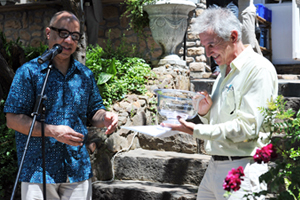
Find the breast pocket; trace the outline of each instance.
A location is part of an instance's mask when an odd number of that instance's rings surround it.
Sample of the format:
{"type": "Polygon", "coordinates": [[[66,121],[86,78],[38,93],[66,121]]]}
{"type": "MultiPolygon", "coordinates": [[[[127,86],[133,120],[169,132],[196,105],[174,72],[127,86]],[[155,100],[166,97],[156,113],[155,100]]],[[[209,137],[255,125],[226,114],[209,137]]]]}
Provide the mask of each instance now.
{"type": "Polygon", "coordinates": [[[223,101],[222,112],[228,115],[233,115],[236,111],[238,104],[237,104],[238,97],[238,93],[235,89],[234,86],[230,85],[229,87],[228,85],[222,93],[223,101]]]}

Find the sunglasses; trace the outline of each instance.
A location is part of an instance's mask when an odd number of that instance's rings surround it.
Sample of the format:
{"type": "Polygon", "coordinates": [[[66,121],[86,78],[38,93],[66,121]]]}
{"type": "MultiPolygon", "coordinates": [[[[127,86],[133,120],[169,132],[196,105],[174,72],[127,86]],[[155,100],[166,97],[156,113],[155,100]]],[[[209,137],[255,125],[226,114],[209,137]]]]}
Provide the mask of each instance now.
{"type": "Polygon", "coordinates": [[[58,32],[59,37],[63,38],[64,39],[65,39],[71,35],[72,40],[77,41],[79,41],[81,39],[82,35],[81,33],[77,32],[71,32],[65,29],[61,29],[57,28],[50,26],[52,27],[48,27],[51,29],[57,32],[58,32]]]}

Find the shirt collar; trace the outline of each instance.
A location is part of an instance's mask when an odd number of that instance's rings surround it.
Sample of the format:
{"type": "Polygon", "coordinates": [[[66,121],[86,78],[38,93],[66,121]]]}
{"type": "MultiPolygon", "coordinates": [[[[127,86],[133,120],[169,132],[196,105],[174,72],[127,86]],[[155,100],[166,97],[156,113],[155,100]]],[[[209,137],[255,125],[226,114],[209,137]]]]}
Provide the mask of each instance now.
{"type": "MultiPolygon", "coordinates": [[[[243,67],[246,61],[249,54],[250,53],[254,52],[251,46],[249,45],[244,45],[246,48],[233,60],[230,64],[231,70],[236,69],[240,71],[243,67]]],[[[225,76],[227,65],[221,65],[220,67],[220,71],[223,77],[225,77],[225,76]]]]}
{"type": "Polygon", "coordinates": [[[250,53],[251,55],[253,51],[254,52],[251,46],[252,45],[245,45],[246,48],[230,63],[230,67],[233,68],[235,68],[239,70],[240,71],[242,70],[243,66],[245,66],[244,64],[248,61],[247,57],[248,57],[250,53]]]}
{"type": "MultiPolygon", "coordinates": [[[[70,66],[68,70],[67,74],[73,73],[77,68],[76,64],[75,66],[75,61],[73,55],[71,55],[70,66]]],[[[46,70],[48,67],[49,61],[47,61],[42,64],[41,65],[41,70],[42,72],[46,70]]],[[[55,65],[52,66],[55,67],[55,65]]]]}

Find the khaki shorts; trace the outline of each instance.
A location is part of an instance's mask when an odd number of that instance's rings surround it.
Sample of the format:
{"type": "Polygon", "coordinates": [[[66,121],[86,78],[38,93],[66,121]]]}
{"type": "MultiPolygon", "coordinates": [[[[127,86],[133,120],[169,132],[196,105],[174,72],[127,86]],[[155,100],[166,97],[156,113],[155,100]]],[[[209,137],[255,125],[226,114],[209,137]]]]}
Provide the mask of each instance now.
{"type": "MultiPolygon", "coordinates": [[[[71,183],[46,184],[46,199],[49,200],[91,200],[92,198],[92,190],[91,179],[86,180],[81,182],[71,183]]],[[[21,185],[21,199],[24,200],[43,200],[43,184],[35,183],[22,182],[21,185]]]]}

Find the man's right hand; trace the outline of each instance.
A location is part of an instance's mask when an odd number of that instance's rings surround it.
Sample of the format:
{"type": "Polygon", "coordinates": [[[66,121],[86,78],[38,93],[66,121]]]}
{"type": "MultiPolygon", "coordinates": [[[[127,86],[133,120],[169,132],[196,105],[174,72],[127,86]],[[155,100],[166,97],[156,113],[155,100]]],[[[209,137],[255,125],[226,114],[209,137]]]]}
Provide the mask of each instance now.
{"type": "Polygon", "coordinates": [[[198,114],[202,116],[206,115],[210,109],[213,103],[212,100],[207,91],[202,91],[199,93],[205,96],[205,98],[200,101],[199,104],[198,110],[198,114]]]}
{"type": "Polygon", "coordinates": [[[70,127],[65,125],[47,125],[45,126],[46,132],[45,130],[46,134],[44,135],[49,136],[54,138],[58,141],[69,145],[76,146],[81,146],[83,145],[84,135],[75,131],[70,127]]]}
{"type": "MultiPolygon", "coordinates": [[[[70,127],[65,125],[55,125],[45,124],[45,136],[48,137],[52,137],[59,141],[60,142],[70,145],[75,146],[83,145],[84,135],[75,131],[70,127]]],[[[32,118],[24,114],[20,114],[6,113],[7,127],[15,130],[23,134],[28,135],[32,122],[32,118]]],[[[37,121],[36,121],[32,134],[33,137],[41,137],[41,123],[37,121]]]]}

